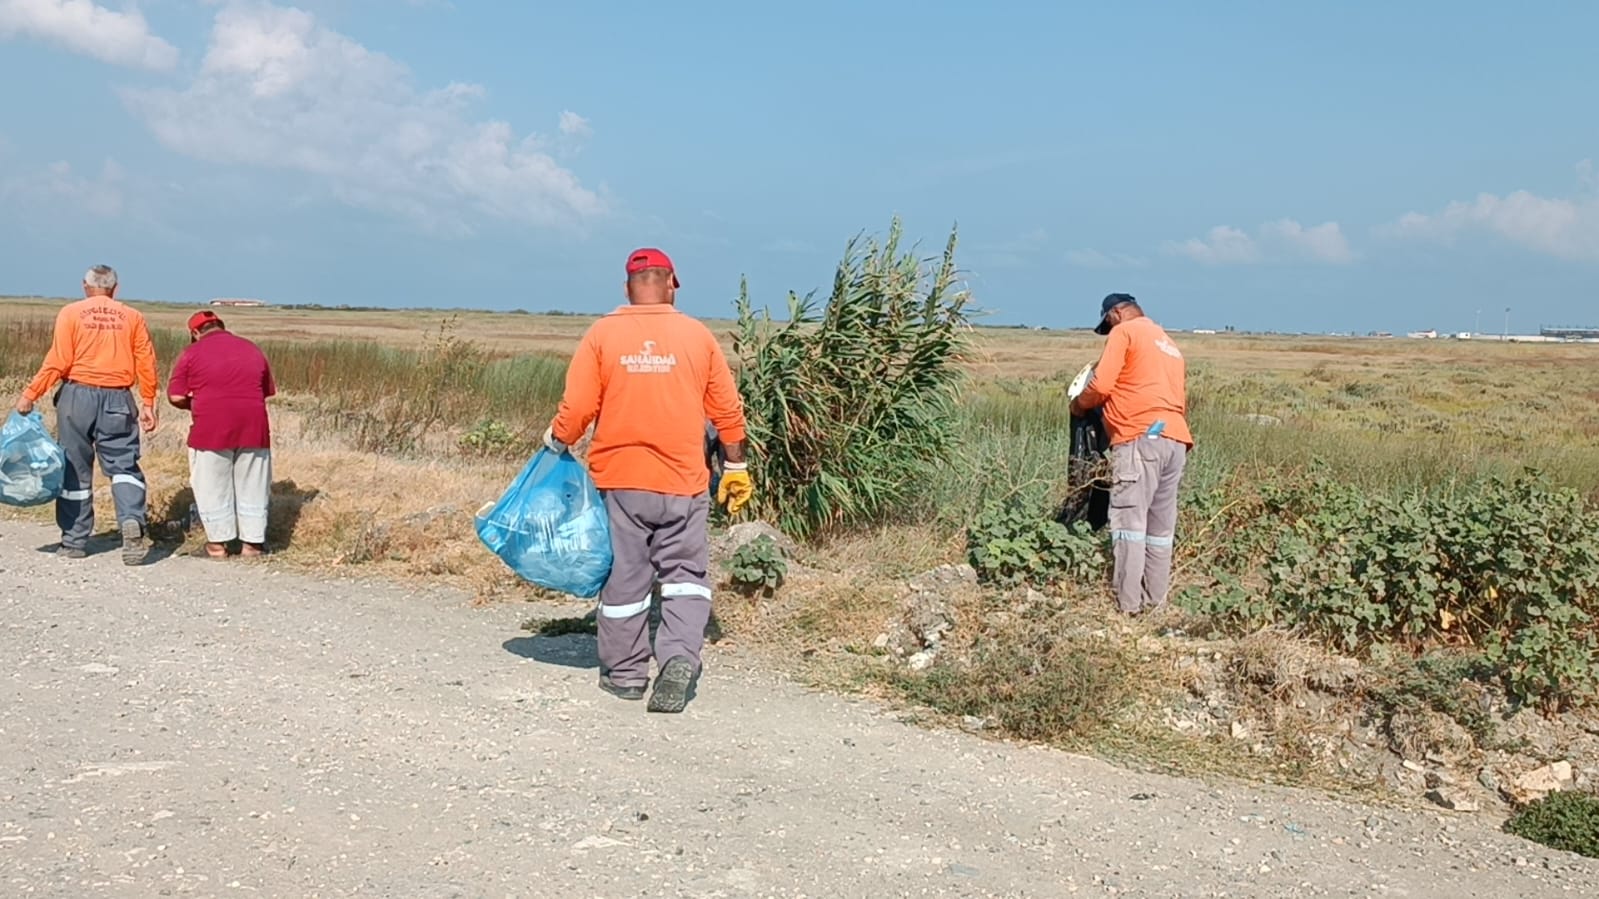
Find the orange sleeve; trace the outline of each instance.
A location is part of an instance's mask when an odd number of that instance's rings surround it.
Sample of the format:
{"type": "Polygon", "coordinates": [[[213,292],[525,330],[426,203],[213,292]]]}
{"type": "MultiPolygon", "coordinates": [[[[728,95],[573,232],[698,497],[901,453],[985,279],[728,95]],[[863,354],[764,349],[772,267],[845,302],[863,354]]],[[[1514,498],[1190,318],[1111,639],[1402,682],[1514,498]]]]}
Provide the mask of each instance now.
{"type": "Polygon", "coordinates": [[[157,361],[154,348],[145,319],[141,315],[134,322],[132,337],[136,382],[144,402],[148,406],[153,406],[156,402],[158,387],[157,361]]]}
{"type": "Polygon", "coordinates": [[[1094,375],[1082,394],[1081,401],[1085,407],[1094,408],[1102,405],[1110,399],[1110,395],[1116,384],[1125,365],[1127,353],[1130,346],[1130,339],[1128,331],[1122,328],[1112,329],[1101,356],[1095,367],[1094,375]]]}
{"type": "Polygon", "coordinates": [[[711,345],[711,363],[705,398],[705,411],[718,433],[718,438],[725,443],[736,443],[746,440],[746,422],[741,401],[733,375],[720,345],[708,330],[707,337],[711,345]]]}
{"type": "Polygon", "coordinates": [[[78,328],[78,319],[69,313],[71,306],[61,310],[55,321],[51,345],[37,374],[24,390],[24,396],[32,402],[36,402],[52,389],[56,384],[68,376],[75,351],[78,328]]]}
{"type": "Polygon", "coordinates": [[[584,336],[568,367],[564,392],[551,428],[555,437],[568,445],[576,443],[598,415],[601,396],[600,351],[597,339],[592,328],[584,336]]]}

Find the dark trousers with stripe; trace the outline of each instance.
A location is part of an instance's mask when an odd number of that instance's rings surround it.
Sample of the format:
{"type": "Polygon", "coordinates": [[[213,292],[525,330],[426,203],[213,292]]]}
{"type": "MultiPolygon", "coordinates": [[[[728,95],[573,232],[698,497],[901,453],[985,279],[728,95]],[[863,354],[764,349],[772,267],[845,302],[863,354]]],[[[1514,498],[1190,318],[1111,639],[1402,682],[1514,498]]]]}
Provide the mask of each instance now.
{"type": "Polygon", "coordinates": [[[711,608],[712,593],[708,573],[708,495],[689,497],[630,490],[605,491],[614,558],[611,575],[601,592],[597,619],[598,651],[602,672],[621,685],[641,685],[649,679],[651,654],[648,629],[652,594],[658,581],[661,595],[661,621],[656,636],[653,656],[662,663],[679,656],[688,658],[698,670],[711,608]]]}
{"type": "Polygon", "coordinates": [[[137,409],[130,390],[94,387],[70,382],[64,384],[57,398],[58,439],[67,462],[63,490],[56,504],[56,516],[64,546],[82,548],[94,531],[94,510],[92,480],[96,455],[102,471],[109,479],[118,522],[136,521],[143,531],[147,523],[146,484],[140,465],[141,450],[137,409]]]}

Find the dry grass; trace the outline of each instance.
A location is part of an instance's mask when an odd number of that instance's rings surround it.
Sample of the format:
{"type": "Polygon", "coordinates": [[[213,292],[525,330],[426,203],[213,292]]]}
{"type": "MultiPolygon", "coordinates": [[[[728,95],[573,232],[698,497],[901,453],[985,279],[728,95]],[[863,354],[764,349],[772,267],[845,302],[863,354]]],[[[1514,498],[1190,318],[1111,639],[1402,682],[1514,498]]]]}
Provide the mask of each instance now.
{"type": "MultiPolygon", "coordinates": [[[[1385,486],[1429,485],[1535,462],[1558,481],[1599,492],[1599,346],[1178,335],[1191,364],[1196,432],[1202,445],[1191,464],[1191,490],[1200,491],[1255,470],[1296,470],[1319,458],[1351,478],[1385,486]],[[1246,424],[1247,413],[1281,419],[1278,428],[1246,424]]],[[[968,365],[976,377],[964,398],[964,455],[929,475],[922,504],[906,510],[900,523],[802,548],[784,588],[772,600],[748,600],[724,590],[716,614],[724,638],[793,661],[815,682],[858,689],[881,689],[887,667],[871,643],[904,609],[905,578],[964,556],[963,525],[983,497],[1044,488],[1061,478],[1066,449],[1065,380],[1099,351],[1100,339],[1086,333],[978,328],[968,365]]],[[[518,580],[476,541],[472,514],[509,484],[521,462],[474,460],[455,452],[455,437],[472,421],[455,421],[406,458],[355,452],[347,435],[319,428],[327,398],[292,394],[274,402],[275,481],[270,538],[280,550],[276,565],[446,583],[487,599],[549,598],[518,580]]],[[[1230,690],[1260,697],[1248,711],[1281,750],[1267,759],[1226,738],[1177,735],[1153,711],[1161,693],[1194,687],[1140,645],[1152,632],[1117,620],[1096,597],[1078,596],[1077,609],[1048,624],[1089,632],[1039,649],[1057,662],[1052,690],[1099,689],[1098,673],[1072,661],[1084,650],[1106,665],[1152,677],[1121,717],[1077,732],[1077,746],[1166,768],[1321,782],[1325,717],[1348,686],[1341,660],[1272,634],[1226,650],[1230,690]],[[1308,705],[1283,716],[1283,696],[1308,705]]],[[[231,329],[251,338],[309,341],[348,340],[416,348],[445,313],[270,309],[225,309],[231,329]]],[[[460,314],[454,334],[499,354],[568,353],[592,318],[468,312],[460,314]]],[[[186,414],[166,409],[165,423],[144,449],[153,521],[164,525],[187,511],[186,414]]],[[[997,626],[991,637],[1036,635],[1039,622],[976,600],[959,608],[955,647],[997,626]]],[[[49,317],[60,301],[0,300],[0,323],[49,317]]],[[[181,327],[190,306],[143,305],[156,327],[181,327]]],[[[951,681],[952,710],[989,708],[988,697],[951,681]]],[[[996,650],[978,660],[995,678],[1028,660],[996,650]]],[[[1039,709],[1052,694],[1020,688],[1020,704],[1039,709]]],[[[535,434],[544,422],[511,420],[511,427],[535,434]]],[[[109,492],[100,490],[101,522],[110,522],[109,492]]],[[[18,513],[48,521],[49,508],[18,513]]],[[[717,322],[715,331],[730,337],[732,323],[717,322]]],[[[21,383],[0,384],[11,397],[21,383]]]]}
{"type": "MultiPolygon", "coordinates": [[[[1201,449],[1193,464],[1196,488],[1244,465],[1299,467],[1319,458],[1364,477],[1420,483],[1531,462],[1565,483],[1599,490],[1599,346],[1181,335],[1192,369],[1193,399],[1201,449]],[[1282,428],[1241,425],[1237,417],[1248,412],[1279,417],[1282,428]]],[[[509,482],[517,463],[466,460],[452,449],[465,420],[433,436],[424,452],[405,459],[354,453],[339,435],[317,432],[319,398],[290,396],[274,404],[277,481],[274,530],[287,560],[311,566],[376,564],[386,572],[464,582],[491,596],[518,592],[501,566],[475,543],[470,514],[509,482]]],[[[844,537],[806,550],[805,564],[820,570],[881,580],[901,578],[963,556],[960,527],[980,496],[1042,487],[1058,479],[1065,448],[1064,383],[1101,345],[1091,333],[978,328],[969,365],[977,378],[964,399],[969,413],[968,449],[928,483],[926,509],[909,510],[902,524],[844,537]]],[[[447,312],[312,310],[266,307],[224,309],[232,330],[255,339],[369,340],[400,347],[419,347],[447,312]]],[[[592,317],[458,312],[454,335],[504,354],[569,352],[592,317]]],[[[155,515],[183,513],[185,414],[166,409],[166,423],[146,450],[155,515]]],[[[49,318],[61,300],[0,299],[0,322],[49,318]]],[[[180,327],[191,306],[139,303],[156,327],[180,327]]],[[[511,427],[534,434],[544,422],[511,420],[511,427]]],[[[718,322],[717,332],[730,336],[731,322],[718,322]]]]}

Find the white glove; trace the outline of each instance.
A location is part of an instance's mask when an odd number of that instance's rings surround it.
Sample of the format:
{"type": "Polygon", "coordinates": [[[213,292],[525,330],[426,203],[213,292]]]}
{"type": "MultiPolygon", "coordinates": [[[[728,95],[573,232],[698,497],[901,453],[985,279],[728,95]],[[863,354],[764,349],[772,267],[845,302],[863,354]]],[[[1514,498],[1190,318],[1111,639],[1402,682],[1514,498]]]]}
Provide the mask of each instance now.
{"type": "Polygon", "coordinates": [[[553,435],[553,427],[547,428],[543,436],[543,445],[553,453],[558,455],[567,451],[568,446],[553,435]]]}

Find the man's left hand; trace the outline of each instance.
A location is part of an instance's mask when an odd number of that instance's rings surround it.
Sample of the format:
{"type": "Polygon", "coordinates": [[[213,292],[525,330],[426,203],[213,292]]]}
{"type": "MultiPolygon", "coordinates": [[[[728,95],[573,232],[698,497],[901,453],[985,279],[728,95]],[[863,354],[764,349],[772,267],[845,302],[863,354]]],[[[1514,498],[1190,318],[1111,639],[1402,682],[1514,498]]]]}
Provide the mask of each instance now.
{"type": "Polygon", "coordinates": [[[150,433],[155,431],[158,426],[159,420],[154,404],[150,404],[142,408],[140,414],[140,423],[142,428],[145,433],[150,433]]]}
{"type": "Polygon", "coordinates": [[[16,404],[15,408],[18,413],[25,416],[30,414],[33,410],[34,406],[34,401],[29,399],[25,396],[20,396],[16,404]]]}
{"type": "Polygon", "coordinates": [[[735,515],[753,499],[753,485],[745,463],[726,463],[718,487],[717,502],[725,506],[729,515],[735,515]]]}

